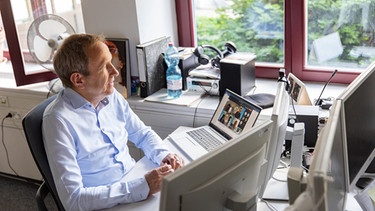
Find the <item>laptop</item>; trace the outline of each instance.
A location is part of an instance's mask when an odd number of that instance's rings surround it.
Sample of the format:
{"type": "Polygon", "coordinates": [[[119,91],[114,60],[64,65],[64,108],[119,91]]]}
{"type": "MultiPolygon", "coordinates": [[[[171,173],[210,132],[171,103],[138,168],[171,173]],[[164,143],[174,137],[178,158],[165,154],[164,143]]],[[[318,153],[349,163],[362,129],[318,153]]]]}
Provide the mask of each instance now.
{"type": "Polygon", "coordinates": [[[196,159],[226,142],[239,136],[242,132],[247,131],[253,127],[262,109],[261,107],[251,102],[231,91],[227,89],[224,94],[211,119],[209,125],[202,126],[181,132],[173,133],[169,135],[172,144],[179,148],[186,156],[192,160],[196,159]]]}

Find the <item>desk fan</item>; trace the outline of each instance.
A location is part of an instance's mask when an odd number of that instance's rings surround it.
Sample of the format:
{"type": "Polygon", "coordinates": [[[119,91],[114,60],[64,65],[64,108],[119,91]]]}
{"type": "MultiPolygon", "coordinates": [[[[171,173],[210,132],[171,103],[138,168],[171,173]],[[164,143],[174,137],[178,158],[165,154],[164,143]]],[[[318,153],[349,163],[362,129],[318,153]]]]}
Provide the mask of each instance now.
{"type": "MultiPolygon", "coordinates": [[[[47,14],[39,17],[34,20],[30,26],[28,31],[27,38],[27,42],[30,54],[35,61],[37,63],[46,69],[54,72],[53,65],[53,57],[56,50],[60,46],[64,39],[71,35],[75,33],[73,27],[65,20],[59,16],[51,14],[47,14]]],[[[60,79],[55,79],[49,82],[50,92],[56,93],[62,89],[62,85],[60,79]]]]}
{"type": "Polygon", "coordinates": [[[65,38],[66,38],[70,35],[75,33],[73,27],[65,20],[59,16],[51,14],[47,14],[39,17],[34,20],[30,26],[28,31],[27,38],[27,42],[30,54],[35,61],[43,67],[49,70],[54,71],[52,61],[53,56],[56,50],[65,38]]]}

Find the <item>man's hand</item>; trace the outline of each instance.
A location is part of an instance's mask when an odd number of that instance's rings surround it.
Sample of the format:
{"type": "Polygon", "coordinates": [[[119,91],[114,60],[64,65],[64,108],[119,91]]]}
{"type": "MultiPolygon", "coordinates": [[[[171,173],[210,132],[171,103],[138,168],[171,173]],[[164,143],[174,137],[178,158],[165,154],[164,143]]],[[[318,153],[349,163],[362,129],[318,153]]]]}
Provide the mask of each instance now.
{"type": "Polygon", "coordinates": [[[169,174],[174,172],[174,170],[171,165],[163,165],[163,166],[156,168],[147,173],[145,176],[147,182],[150,190],[149,195],[149,196],[156,193],[160,191],[161,187],[161,182],[163,177],[169,174]]]}
{"type": "Polygon", "coordinates": [[[161,165],[167,164],[171,165],[171,167],[175,170],[184,166],[184,161],[181,157],[176,154],[173,154],[172,153],[168,154],[162,161],[162,164],[161,165]]]}

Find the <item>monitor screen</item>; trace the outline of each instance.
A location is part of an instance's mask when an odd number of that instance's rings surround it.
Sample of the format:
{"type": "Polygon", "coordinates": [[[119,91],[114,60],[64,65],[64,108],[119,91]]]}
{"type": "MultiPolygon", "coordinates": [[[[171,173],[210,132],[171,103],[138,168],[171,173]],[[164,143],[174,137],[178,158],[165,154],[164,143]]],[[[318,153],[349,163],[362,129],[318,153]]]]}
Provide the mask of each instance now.
{"type": "Polygon", "coordinates": [[[238,137],[194,161],[174,173],[163,178],[162,183],[160,205],[160,210],[168,211],[183,210],[223,210],[231,205],[240,206],[244,205],[235,199],[239,196],[247,199],[245,204],[252,206],[256,206],[257,200],[257,194],[260,186],[259,181],[264,174],[266,164],[265,155],[268,143],[270,139],[272,130],[272,121],[268,120],[256,126],[251,130],[243,133],[238,137]]]}
{"type": "Polygon", "coordinates": [[[291,73],[289,73],[288,76],[288,80],[290,85],[289,88],[289,92],[291,97],[297,105],[312,105],[311,100],[308,94],[305,84],[299,79],[294,75],[291,73]]]}
{"type": "Polygon", "coordinates": [[[262,197],[268,182],[277,168],[279,164],[285,138],[288,118],[289,114],[289,96],[286,90],[286,82],[278,82],[277,87],[271,118],[273,122],[273,127],[270,142],[267,149],[266,158],[268,162],[266,171],[265,180],[261,188],[259,197],[262,197]]]}
{"type": "Polygon", "coordinates": [[[285,210],[318,210],[322,211],[339,210],[345,210],[347,186],[345,185],[346,179],[345,168],[344,145],[342,136],[341,119],[341,102],[336,101],[331,108],[329,120],[326,125],[322,130],[318,138],[315,148],[312,161],[307,178],[307,186],[305,191],[295,200],[293,205],[285,210]]]}
{"type": "Polygon", "coordinates": [[[343,137],[345,145],[345,152],[348,168],[347,166],[349,176],[347,186],[348,184],[351,191],[361,176],[366,175],[373,178],[375,174],[375,165],[374,161],[375,151],[375,99],[374,95],[375,85],[375,61],[349,85],[337,99],[340,99],[342,103],[342,118],[343,120],[342,129],[345,134],[343,137]]]}
{"type": "Polygon", "coordinates": [[[359,179],[365,177],[374,179],[375,175],[375,166],[374,162],[375,152],[375,98],[372,96],[375,89],[375,61],[349,85],[335,101],[331,109],[328,122],[319,135],[313,156],[313,160],[308,173],[306,191],[299,195],[290,210],[308,209],[313,210],[345,210],[346,192],[350,192],[354,190],[359,179]]]}
{"type": "Polygon", "coordinates": [[[262,108],[253,103],[252,103],[238,95],[231,90],[227,89],[223,95],[219,104],[215,111],[209,124],[212,127],[228,139],[232,139],[240,134],[244,131],[250,130],[254,125],[262,109],[262,108]]]}

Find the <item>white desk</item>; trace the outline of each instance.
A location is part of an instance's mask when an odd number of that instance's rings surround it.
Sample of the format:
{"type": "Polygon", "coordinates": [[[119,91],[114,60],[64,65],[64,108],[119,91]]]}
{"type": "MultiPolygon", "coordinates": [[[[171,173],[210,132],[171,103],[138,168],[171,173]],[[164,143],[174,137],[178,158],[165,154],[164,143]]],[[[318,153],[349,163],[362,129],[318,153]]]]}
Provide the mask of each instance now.
{"type": "MultiPolygon", "coordinates": [[[[213,114],[219,102],[219,96],[206,96],[200,100],[198,100],[190,106],[184,106],[153,102],[147,101],[139,97],[133,96],[127,99],[131,107],[134,111],[145,123],[145,124],[150,126],[164,139],[179,126],[198,127],[196,126],[207,125],[213,114]],[[160,124],[160,119],[163,119],[163,124],[160,124]]],[[[275,94],[277,87],[277,80],[273,79],[256,79],[256,88],[250,92],[255,94],[260,93],[266,93],[275,94]]],[[[329,84],[321,97],[336,97],[345,89],[346,85],[334,84],[329,84]]],[[[310,99],[312,102],[317,98],[318,98],[324,84],[322,83],[316,83],[308,82],[306,84],[310,99]]]]}
{"type": "MultiPolygon", "coordinates": [[[[110,211],[124,211],[122,210],[141,211],[150,210],[155,211],[159,211],[160,193],[157,193],[150,197],[144,201],[128,204],[119,205],[115,207],[108,209],[110,211]]],[[[272,194],[273,197],[278,196],[282,198],[286,197],[288,193],[287,184],[285,181],[287,180],[287,169],[276,170],[274,177],[282,181],[281,182],[271,178],[266,189],[265,193],[269,192],[274,192],[277,194],[272,194]]],[[[159,166],[143,156],[143,158],[139,160],[134,168],[126,177],[129,178],[133,178],[138,177],[143,175],[154,168],[159,166]]],[[[263,201],[259,201],[257,205],[257,211],[283,210],[289,206],[288,201],[274,200],[266,200],[268,205],[263,201]],[[272,208],[268,207],[272,205],[272,208]]],[[[356,211],[361,210],[361,207],[359,206],[352,193],[348,193],[346,201],[346,211],[356,211]]],[[[185,160],[185,164],[187,165],[192,161],[184,155],[175,145],[171,143],[168,137],[165,140],[171,150],[177,153],[185,160]]],[[[175,132],[185,130],[189,127],[179,127],[175,132]]]]}
{"type": "MultiPolygon", "coordinates": [[[[185,106],[153,102],[147,101],[139,97],[133,96],[127,99],[132,109],[146,125],[151,126],[161,138],[165,138],[180,126],[196,127],[208,124],[219,102],[219,96],[206,96],[189,106],[185,106]],[[161,119],[164,124],[159,124],[161,119]]],[[[275,94],[277,87],[277,80],[273,79],[256,79],[256,86],[255,90],[252,90],[252,93],[266,93],[275,94]]],[[[322,83],[316,83],[308,82],[306,84],[310,99],[313,101],[314,99],[318,98],[324,84],[322,83]]],[[[346,85],[330,84],[326,89],[322,97],[335,97],[339,95],[343,89],[345,89],[346,85]]],[[[138,161],[143,155],[136,147],[130,147],[130,151],[133,157],[138,161]]],[[[264,118],[262,114],[260,118],[264,118]]]]}
{"type": "MultiPolygon", "coordinates": [[[[110,211],[144,211],[148,210],[159,211],[160,193],[157,193],[145,200],[139,202],[128,204],[119,205],[106,210],[110,211]]],[[[157,167],[157,165],[153,163],[145,157],[138,161],[135,167],[126,177],[132,178],[143,175],[148,171],[152,169],[157,167]]],[[[257,207],[257,211],[279,210],[283,210],[289,206],[288,202],[280,201],[276,201],[268,200],[268,202],[273,209],[269,208],[265,202],[259,201],[257,207]]],[[[346,207],[346,211],[356,211],[361,210],[360,206],[357,203],[352,194],[348,194],[347,198],[346,207]]],[[[285,194],[286,189],[282,190],[278,190],[281,194],[285,194]]],[[[269,186],[273,186],[275,181],[269,183],[269,186]]]]}
{"type": "MultiPolygon", "coordinates": [[[[219,102],[219,97],[208,96],[190,106],[183,106],[171,105],[160,103],[150,102],[138,97],[132,97],[128,99],[130,105],[137,115],[144,121],[146,125],[150,125],[161,137],[165,139],[175,153],[180,151],[168,141],[167,136],[174,131],[179,126],[195,127],[203,125],[207,125],[213,114],[216,107],[219,102]],[[160,119],[163,119],[163,124],[160,124],[160,119]]],[[[136,203],[124,205],[120,205],[110,209],[111,210],[159,210],[159,203],[160,193],[151,197],[144,201],[136,203]]],[[[142,158],[137,164],[133,171],[129,174],[129,178],[136,176],[144,175],[148,171],[156,167],[156,165],[152,163],[146,158],[142,158]]],[[[257,79],[256,83],[257,87],[254,93],[276,93],[276,81],[264,79],[257,79]]],[[[268,189],[271,191],[277,191],[282,195],[287,194],[286,184],[281,184],[282,190],[280,190],[280,183],[274,180],[270,180],[268,189]]],[[[309,89],[310,98],[317,98],[322,88],[323,84],[315,83],[317,84],[307,84],[309,89]]],[[[337,96],[346,86],[337,85],[328,87],[328,96],[337,96]]],[[[288,203],[284,201],[269,201],[276,210],[284,210],[288,205],[288,203]]],[[[265,119],[269,119],[272,110],[269,109],[262,110],[258,123],[265,119]]],[[[272,210],[263,202],[259,202],[257,210],[272,210]]],[[[184,158],[187,164],[189,160],[181,154],[184,158]]],[[[348,209],[351,210],[359,210],[357,209],[348,209]]],[[[281,172],[275,172],[278,174],[281,172]]]]}
{"type": "MultiPolygon", "coordinates": [[[[140,118],[147,125],[151,126],[158,134],[161,138],[165,138],[180,126],[196,127],[208,124],[219,102],[219,96],[205,96],[188,106],[181,105],[177,105],[147,101],[139,97],[132,96],[127,100],[132,109],[140,118]],[[159,124],[161,119],[163,120],[163,124],[159,124]]],[[[256,88],[252,93],[266,93],[275,94],[277,87],[277,81],[268,79],[256,79],[256,88]]]]}
{"type": "MultiPolygon", "coordinates": [[[[110,211],[121,211],[126,210],[143,211],[148,210],[159,211],[160,193],[157,193],[147,199],[147,200],[139,202],[129,204],[119,205],[115,207],[108,209],[110,211]]],[[[137,177],[144,175],[148,171],[158,166],[145,157],[143,158],[139,160],[134,168],[126,177],[131,178],[137,177]]],[[[165,140],[171,149],[173,151],[180,154],[182,158],[184,158],[186,166],[192,161],[179,151],[179,149],[169,141],[168,136],[165,140]]],[[[279,201],[270,202],[270,204],[278,210],[284,210],[288,205],[288,203],[279,201]]],[[[259,202],[258,205],[257,210],[262,211],[270,210],[264,202],[259,202]]],[[[179,127],[175,132],[181,131],[186,129],[188,127],[179,127]]]]}

